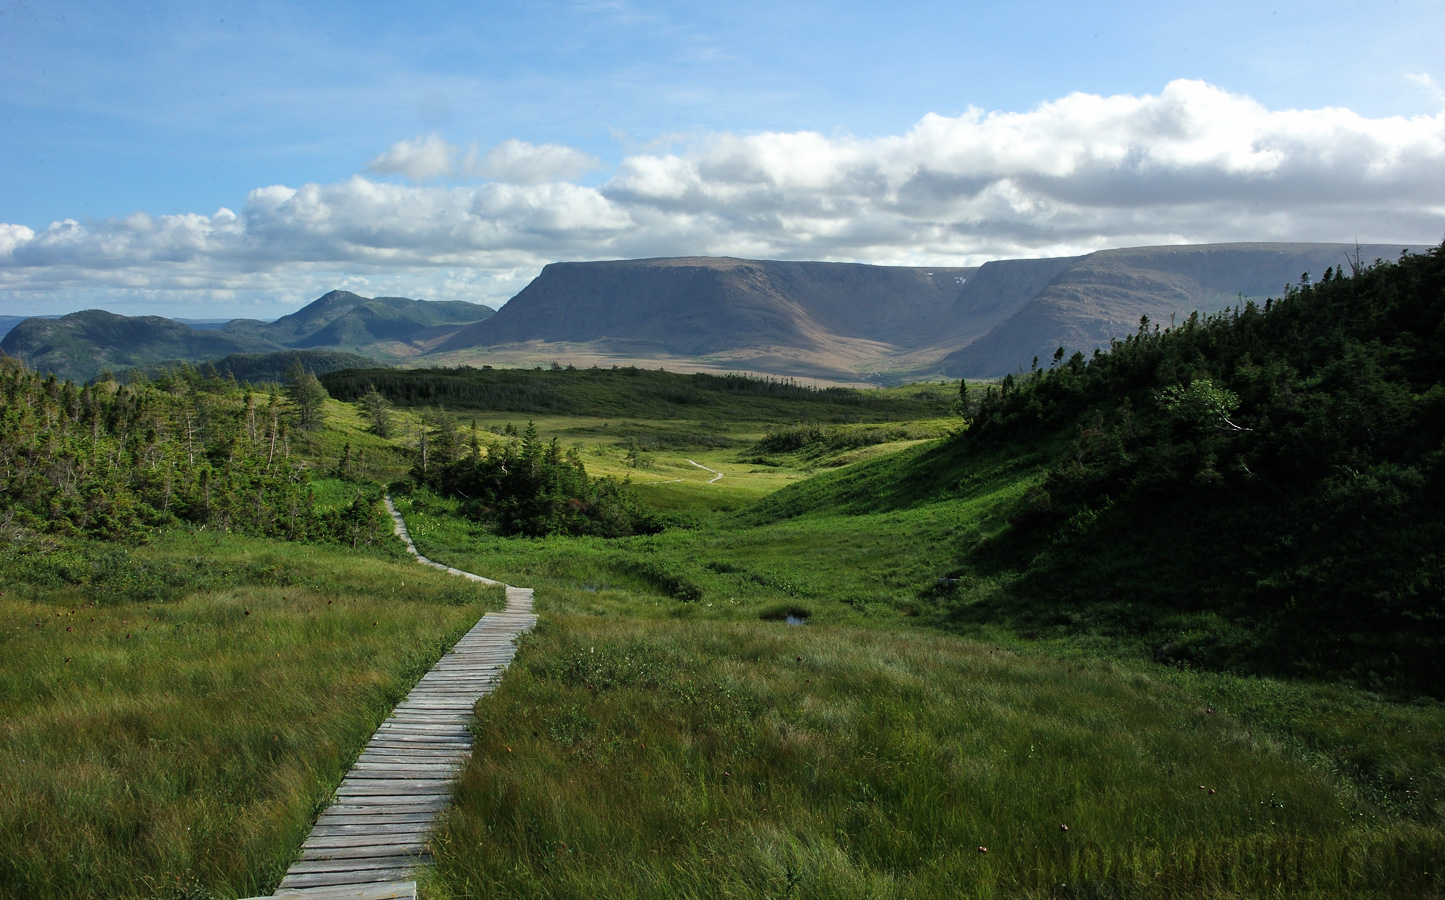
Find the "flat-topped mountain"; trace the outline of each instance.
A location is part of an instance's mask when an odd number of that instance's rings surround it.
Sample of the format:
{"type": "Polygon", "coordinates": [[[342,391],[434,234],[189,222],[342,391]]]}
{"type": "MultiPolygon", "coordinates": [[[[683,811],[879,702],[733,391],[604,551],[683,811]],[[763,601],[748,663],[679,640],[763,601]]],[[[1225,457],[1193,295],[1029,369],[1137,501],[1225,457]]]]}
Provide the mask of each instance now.
{"type": "Polygon", "coordinates": [[[453,363],[477,359],[524,364],[591,354],[592,360],[654,359],[669,365],[703,365],[850,380],[876,372],[889,379],[935,375],[986,377],[1028,367],[1035,356],[1047,361],[1059,346],[1088,353],[1136,330],[1142,315],[1162,324],[1197,310],[1213,312],[1240,299],[1278,295],[1304,273],[1345,266],[1356,253],[1366,261],[1399,256],[1400,246],[1255,243],[1157,247],[1102,251],[1077,257],[993,261],[978,268],[908,267],[712,258],[675,258],[551,264],[492,318],[458,330],[431,350],[453,363]]]}
{"type": "Polygon", "coordinates": [[[680,258],[551,264],[492,319],[463,329],[436,348],[438,352],[533,341],[586,343],[604,342],[638,351],[654,350],[677,355],[704,355],[733,350],[783,347],[818,353],[848,349],[852,344],[912,344],[925,341],[932,324],[945,319],[962,283],[976,270],[969,268],[910,268],[837,263],[758,261],[724,258],[680,258]]]}
{"type": "Polygon", "coordinates": [[[332,291],[300,310],[271,323],[237,318],[220,328],[199,329],[159,316],[126,317],[101,310],[87,310],[51,319],[31,318],[18,323],[0,341],[0,349],[39,371],[55,372],[56,376],[84,381],[108,370],[114,371],[169,363],[210,361],[236,354],[254,354],[290,350],[329,350],[358,352],[369,358],[384,360],[414,355],[461,326],[493,316],[491,307],[462,302],[433,302],[394,297],[368,298],[344,291],[332,291]]]}

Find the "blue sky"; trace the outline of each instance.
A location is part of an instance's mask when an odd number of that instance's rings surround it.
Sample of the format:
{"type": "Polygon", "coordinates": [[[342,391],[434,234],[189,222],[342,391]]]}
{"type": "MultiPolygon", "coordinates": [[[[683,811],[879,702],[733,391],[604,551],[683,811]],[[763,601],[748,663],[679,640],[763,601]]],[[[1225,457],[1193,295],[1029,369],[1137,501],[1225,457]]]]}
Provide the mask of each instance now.
{"type": "Polygon", "coordinates": [[[1445,234],[1445,5],[1435,0],[1372,2],[906,4],[561,2],[518,4],[41,3],[0,1],[0,315],[90,308],[184,316],[281,315],[331,288],[500,304],[550,260],[701,253],[939,265],[1147,243],[1230,240],[1322,240],[1438,243],[1445,234]]]}

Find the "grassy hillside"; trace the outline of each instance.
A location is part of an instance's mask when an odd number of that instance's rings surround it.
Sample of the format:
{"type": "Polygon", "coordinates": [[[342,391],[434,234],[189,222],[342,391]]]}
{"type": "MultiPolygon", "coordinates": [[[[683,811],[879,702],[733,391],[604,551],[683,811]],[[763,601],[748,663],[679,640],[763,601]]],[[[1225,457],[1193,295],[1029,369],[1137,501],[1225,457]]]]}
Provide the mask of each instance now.
{"type": "Polygon", "coordinates": [[[899,471],[900,460],[812,481],[765,500],[751,515],[778,516],[947,497],[987,459],[1012,446],[1052,447],[1006,529],[957,553],[937,614],[966,632],[1001,622],[1032,635],[1086,633],[1133,641],[1168,662],[1262,672],[1348,676],[1377,687],[1439,695],[1445,553],[1441,446],[1445,446],[1445,359],[1440,352],[1445,303],[1445,261],[1439,249],[1341,278],[1330,269],[1320,284],[1298,287],[1264,307],[1248,304],[1215,317],[1193,317],[1172,330],[1147,326],[1088,363],[1080,355],[994,387],[976,386],[971,397],[974,424],[967,434],[918,456],[899,471]]]}
{"type": "Polygon", "coordinates": [[[0,349],[38,371],[83,383],[108,370],[116,374],[127,369],[143,369],[151,373],[181,364],[222,360],[216,365],[264,376],[271,368],[261,356],[288,349],[311,355],[320,367],[330,371],[324,351],[364,352],[352,362],[412,355],[458,326],[487,319],[496,312],[487,306],[456,301],[432,302],[398,298],[369,298],[335,290],[294,313],[270,323],[237,318],[221,327],[194,328],[177,321],[156,316],[128,317],[94,309],[51,319],[29,318],[0,336],[0,349]]]}
{"type": "Polygon", "coordinates": [[[0,349],[38,371],[52,373],[61,378],[84,382],[106,370],[115,371],[179,358],[194,361],[219,358],[231,354],[274,349],[272,344],[262,339],[227,334],[211,330],[199,330],[159,316],[126,317],[99,310],[86,310],[51,319],[32,318],[19,323],[0,340],[0,349]]]}

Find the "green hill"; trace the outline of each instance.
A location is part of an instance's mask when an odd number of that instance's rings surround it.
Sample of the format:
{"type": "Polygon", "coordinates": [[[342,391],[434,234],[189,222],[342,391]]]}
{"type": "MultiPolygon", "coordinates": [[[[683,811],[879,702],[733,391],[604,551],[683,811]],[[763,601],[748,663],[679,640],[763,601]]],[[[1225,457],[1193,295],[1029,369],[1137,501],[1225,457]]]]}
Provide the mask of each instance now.
{"type": "Polygon", "coordinates": [[[240,353],[270,350],[276,346],[259,338],[210,330],[197,330],[173,320],[156,316],[126,317],[100,310],[86,310],[51,319],[31,318],[20,322],[0,342],[0,349],[38,371],[54,373],[59,378],[84,382],[106,370],[115,371],[170,360],[200,361],[240,353]]]}
{"type": "Polygon", "coordinates": [[[747,514],[756,522],[948,501],[989,475],[1016,481],[1021,497],[996,533],[958,552],[955,572],[931,593],[936,620],[967,632],[1003,625],[1029,636],[1082,635],[1138,643],[1162,660],[1188,665],[1298,675],[1346,676],[1376,687],[1441,695],[1445,626],[1445,249],[1439,248],[1341,277],[1331,268],[1320,283],[1290,288],[1281,299],[1240,306],[1167,329],[1141,322],[1137,333],[1088,361],[1082,354],[969,393],[972,428],[950,441],[821,476],[772,495],[747,514]]]}
{"type": "MultiPolygon", "coordinates": [[[[117,372],[127,369],[212,361],[238,354],[259,354],[287,350],[329,350],[363,354],[346,365],[365,364],[365,360],[387,360],[416,353],[466,324],[482,321],[495,313],[490,307],[462,302],[433,302],[394,297],[368,298],[344,291],[332,291],[300,310],[271,323],[245,319],[234,320],[221,327],[194,327],[158,316],[126,317],[100,310],[87,310],[52,319],[32,318],[17,323],[0,341],[0,349],[36,370],[83,382],[107,370],[117,372]]],[[[251,364],[233,359],[227,362],[232,369],[251,364]]]]}
{"type": "MultiPolygon", "coordinates": [[[[258,331],[268,340],[289,347],[310,349],[323,347],[358,348],[379,342],[407,342],[426,330],[440,326],[469,324],[489,319],[495,311],[483,305],[453,301],[424,301],[398,297],[367,298],[350,292],[337,290],[330,292],[298,311],[261,327],[258,331]]],[[[253,324],[234,323],[226,329],[235,332],[257,330],[253,324]]]]}
{"type": "Polygon", "coordinates": [[[1111,249],[1068,260],[1038,261],[1064,264],[1008,317],[983,336],[943,358],[941,370],[954,377],[989,377],[1017,371],[1033,358],[1046,359],[1060,346],[1087,354],[1129,334],[1142,315],[1163,322],[1197,311],[1212,314],[1243,299],[1260,299],[1280,292],[1304,273],[1344,266],[1352,254],[1365,259],[1392,258],[1401,251],[1398,245],[1363,245],[1291,243],[1240,243],[1111,249]]]}

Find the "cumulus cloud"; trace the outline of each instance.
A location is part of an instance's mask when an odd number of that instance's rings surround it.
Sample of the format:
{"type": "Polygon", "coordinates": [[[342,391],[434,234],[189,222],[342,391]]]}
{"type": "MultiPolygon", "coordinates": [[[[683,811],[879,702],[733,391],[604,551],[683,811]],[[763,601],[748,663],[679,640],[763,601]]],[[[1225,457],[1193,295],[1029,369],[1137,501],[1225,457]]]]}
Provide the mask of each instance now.
{"type": "Polygon", "coordinates": [[[702,135],[680,151],[635,153],[623,159],[603,184],[589,188],[569,181],[599,163],[567,146],[510,141],[466,154],[434,134],[395,145],[370,163],[371,173],[404,175],[407,185],[357,176],[337,184],[259,187],[237,212],[57,222],[44,229],[0,224],[0,298],[101,289],[259,291],[322,277],[385,279],[392,290],[411,295],[501,302],[524,274],[554,260],[704,254],[923,264],[976,264],[991,258],[1079,253],[1104,247],[1186,242],[1288,240],[1439,242],[1445,225],[1445,115],[1368,119],[1347,109],[1273,110],[1204,82],[1176,80],[1155,96],[1071,94],[1022,113],[969,109],[957,116],[926,115],[904,134],[867,139],[804,132],[702,135]],[[492,178],[484,183],[439,186],[435,178],[492,178]]]}
{"type": "Polygon", "coordinates": [[[474,146],[466,158],[463,169],[466,173],[507,182],[526,184],[572,180],[587,172],[601,168],[601,163],[595,158],[575,149],[557,144],[537,145],[514,139],[503,142],[481,155],[474,146]]]}
{"type": "Polygon", "coordinates": [[[405,140],[395,144],[368,164],[368,171],[380,174],[399,174],[416,183],[449,176],[455,173],[458,149],[434,133],[412,140],[405,140]]]}
{"type": "Polygon", "coordinates": [[[474,143],[463,158],[459,148],[434,133],[414,139],[398,142],[370,162],[367,171],[383,175],[400,175],[415,183],[454,178],[485,178],[509,183],[530,184],[572,180],[587,172],[601,168],[601,163],[592,156],[564,145],[550,143],[538,145],[514,139],[508,140],[482,153],[474,143]]]}

